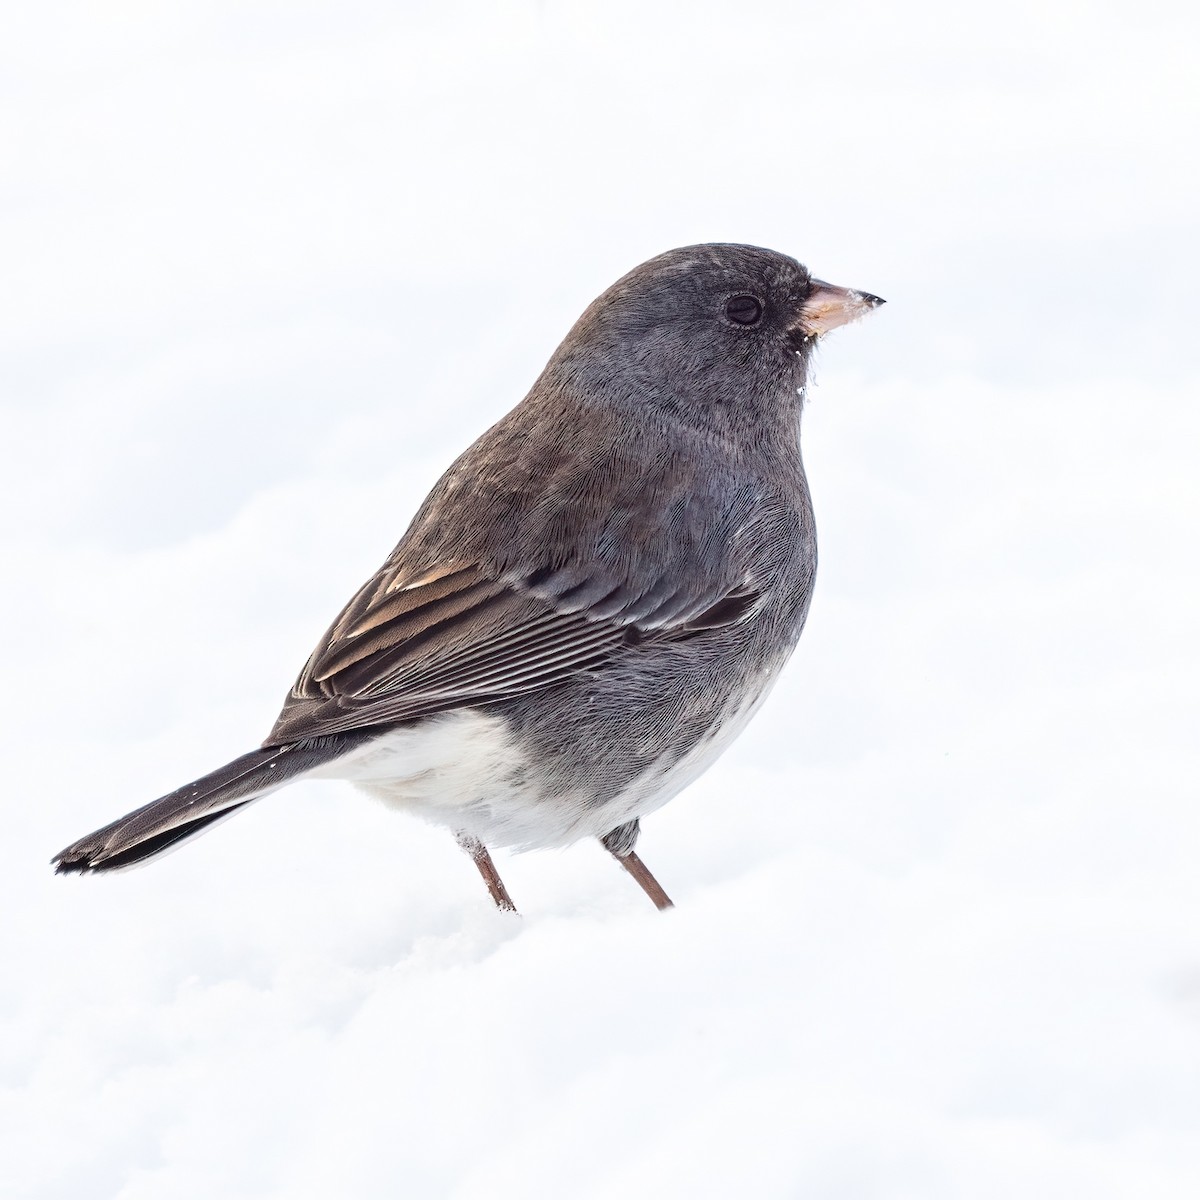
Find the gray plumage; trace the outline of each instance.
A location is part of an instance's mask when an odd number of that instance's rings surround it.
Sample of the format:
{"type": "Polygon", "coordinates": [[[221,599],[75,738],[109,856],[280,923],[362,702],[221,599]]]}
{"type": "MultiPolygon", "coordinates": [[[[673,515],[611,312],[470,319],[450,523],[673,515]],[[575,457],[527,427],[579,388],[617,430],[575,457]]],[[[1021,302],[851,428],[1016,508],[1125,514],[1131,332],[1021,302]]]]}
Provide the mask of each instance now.
{"type": "Polygon", "coordinates": [[[800,637],[812,595],[817,539],[798,439],[808,360],[817,335],[881,303],[877,298],[822,284],[791,258],[750,246],[710,245],[673,250],[636,268],[588,306],[523,402],[475,442],[438,481],[398,546],[327,631],[291,691],[265,747],[81,840],[55,858],[60,871],[102,870],[148,858],[288,780],[308,773],[349,778],[393,803],[450,825],[480,864],[487,844],[558,845],[592,834],[629,865],[640,817],[660,806],[708,764],[760,704],[800,637]]]}

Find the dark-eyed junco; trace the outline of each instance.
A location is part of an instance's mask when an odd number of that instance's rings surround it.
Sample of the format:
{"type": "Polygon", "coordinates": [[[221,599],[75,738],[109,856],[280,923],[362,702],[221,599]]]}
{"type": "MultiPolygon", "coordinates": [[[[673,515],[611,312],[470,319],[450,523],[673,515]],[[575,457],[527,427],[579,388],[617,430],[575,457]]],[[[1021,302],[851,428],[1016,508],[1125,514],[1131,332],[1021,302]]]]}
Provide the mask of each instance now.
{"type": "Polygon", "coordinates": [[[474,443],[438,481],[389,559],[350,601],[310,657],[263,747],[91,834],[55,856],[58,872],[106,871],[140,863],[302,775],[344,778],[393,805],[449,827],[475,861],[498,907],[513,908],[486,846],[547,847],[597,836],[661,909],[671,902],[634,852],[641,817],[659,808],[708,767],[758,709],[797,643],[808,611],[817,559],[813,515],[798,441],[809,355],[818,336],[883,303],[878,297],[822,283],[791,257],[746,245],[712,244],[671,250],[632,270],[587,307],[523,401],[474,443]]]}

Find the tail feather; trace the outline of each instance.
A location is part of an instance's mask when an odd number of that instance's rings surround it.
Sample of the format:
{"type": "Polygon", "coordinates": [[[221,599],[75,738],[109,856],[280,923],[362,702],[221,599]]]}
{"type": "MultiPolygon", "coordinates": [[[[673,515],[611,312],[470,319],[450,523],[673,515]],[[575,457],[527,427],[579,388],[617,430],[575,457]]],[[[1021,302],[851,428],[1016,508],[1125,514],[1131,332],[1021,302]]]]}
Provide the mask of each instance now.
{"type": "Polygon", "coordinates": [[[123,850],[108,852],[90,862],[80,860],[64,861],[67,850],[55,859],[57,874],[79,873],[114,872],[138,865],[164,855],[183,842],[225,820],[261,797],[254,797],[237,803],[149,837],[123,850]]]}
{"type": "Polygon", "coordinates": [[[337,758],[357,744],[358,739],[340,735],[262,749],[245,754],[213,772],[130,813],[67,847],[52,859],[57,873],[88,872],[118,869],[155,857],[183,840],[205,830],[223,818],[312,769],[337,758]]]}

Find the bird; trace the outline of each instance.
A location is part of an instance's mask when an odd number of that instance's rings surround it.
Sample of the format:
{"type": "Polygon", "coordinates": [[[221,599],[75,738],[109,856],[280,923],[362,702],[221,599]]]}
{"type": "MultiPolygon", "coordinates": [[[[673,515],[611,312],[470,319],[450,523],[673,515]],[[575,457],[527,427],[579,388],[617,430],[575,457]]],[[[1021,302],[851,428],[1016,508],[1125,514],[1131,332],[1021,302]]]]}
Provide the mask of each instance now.
{"type": "Polygon", "coordinates": [[[673,902],[635,851],[643,818],[660,808],[709,767],[757,712],[800,639],[812,596],[817,559],[813,509],[801,455],[800,424],[813,351],[820,337],[883,304],[879,296],[817,280],[796,258],[749,244],[713,243],[674,248],[631,269],[584,310],[522,401],[477,439],[440,477],[385,563],[354,595],[313,650],[261,747],[83,837],[53,857],[57,873],[111,872],[150,860],[292,781],[316,777],[348,780],[387,804],[448,828],[475,864],[497,909],[517,911],[488,848],[536,849],[596,838],[661,910],[673,902]]]}

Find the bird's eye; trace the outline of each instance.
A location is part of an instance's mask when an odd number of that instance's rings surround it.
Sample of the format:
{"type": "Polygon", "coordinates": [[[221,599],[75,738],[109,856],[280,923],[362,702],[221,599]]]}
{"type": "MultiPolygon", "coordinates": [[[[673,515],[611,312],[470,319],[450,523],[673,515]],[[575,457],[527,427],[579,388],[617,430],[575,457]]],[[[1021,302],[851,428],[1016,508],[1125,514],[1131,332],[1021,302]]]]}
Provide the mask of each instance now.
{"type": "Polygon", "coordinates": [[[761,304],[754,296],[746,294],[739,294],[728,299],[725,306],[726,317],[733,322],[740,325],[753,325],[759,321],[763,312],[763,308],[761,304]]]}

